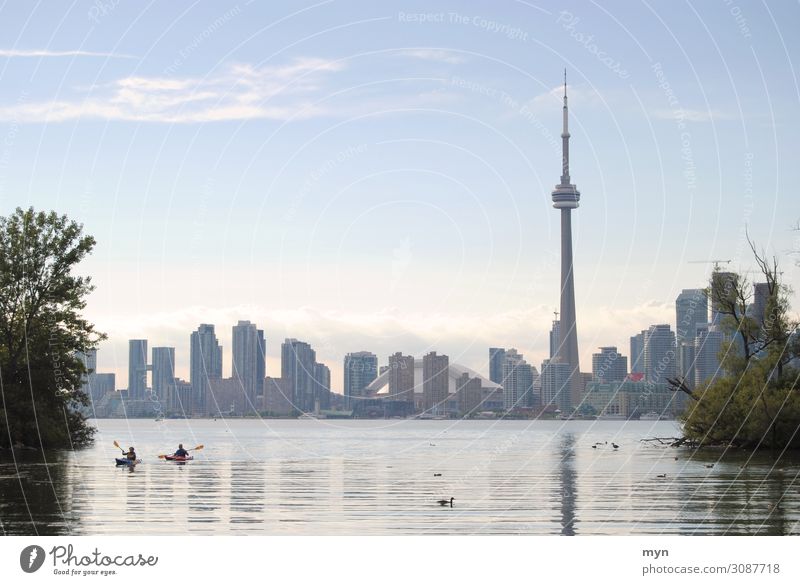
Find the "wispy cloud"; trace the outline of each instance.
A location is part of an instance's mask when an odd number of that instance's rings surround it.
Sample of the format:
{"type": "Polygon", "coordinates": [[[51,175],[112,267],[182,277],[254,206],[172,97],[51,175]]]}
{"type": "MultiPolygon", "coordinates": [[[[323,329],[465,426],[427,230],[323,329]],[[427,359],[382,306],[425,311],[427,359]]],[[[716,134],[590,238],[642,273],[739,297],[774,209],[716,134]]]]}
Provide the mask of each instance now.
{"type": "Polygon", "coordinates": [[[0,49],[0,57],[88,57],[123,58],[135,58],[131,55],[116,53],[75,50],[58,51],[43,49],[0,49]]]}
{"type": "Polygon", "coordinates": [[[323,78],[329,73],[341,70],[345,66],[340,62],[311,58],[302,58],[280,66],[255,67],[248,64],[237,64],[229,66],[219,74],[198,78],[132,76],[86,90],[81,94],[65,99],[0,106],[0,119],[12,119],[19,122],[58,122],[79,118],[176,123],[189,123],[252,119],[273,119],[306,118],[319,115],[325,112],[320,106],[314,105],[314,97],[322,87],[323,78]]]}
{"type": "Polygon", "coordinates": [[[438,49],[413,49],[411,50],[405,50],[401,52],[402,55],[425,60],[433,61],[450,64],[458,64],[463,63],[467,60],[462,56],[448,50],[438,49]]]}

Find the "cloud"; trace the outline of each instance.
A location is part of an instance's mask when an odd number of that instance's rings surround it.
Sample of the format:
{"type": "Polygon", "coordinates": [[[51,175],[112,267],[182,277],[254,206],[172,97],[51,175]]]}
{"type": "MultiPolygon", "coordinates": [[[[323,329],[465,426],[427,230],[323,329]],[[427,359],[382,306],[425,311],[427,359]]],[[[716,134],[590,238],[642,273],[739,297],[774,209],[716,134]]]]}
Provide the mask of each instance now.
{"type": "Polygon", "coordinates": [[[465,58],[450,51],[439,49],[414,49],[412,50],[406,50],[401,52],[402,55],[420,59],[439,62],[449,64],[458,64],[463,63],[467,60],[465,58]]]}
{"type": "Polygon", "coordinates": [[[65,99],[42,102],[24,102],[0,108],[0,120],[8,119],[20,122],[60,122],[79,118],[172,123],[188,123],[256,119],[270,119],[285,120],[293,117],[300,119],[321,115],[326,111],[320,106],[314,105],[314,97],[322,87],[324,75],[341,70],[345,66],[340,62],[311,58],[302,58],[280,66],[255,67],[247,64],[233,64],[218,74],[200,78],[164,76],[157,77],[139,76],[126,77],[107,84],[84,90],[84,94],[65,99]]]}
{"type": "Polygon", "coordinates": [[[121,58],[135,58],[131,55],[115,53],[76,50],[56,51],[44,49],[0,49],[0,57],[71,57],[77,57],[81,56],[90,57],[121,58]]]}

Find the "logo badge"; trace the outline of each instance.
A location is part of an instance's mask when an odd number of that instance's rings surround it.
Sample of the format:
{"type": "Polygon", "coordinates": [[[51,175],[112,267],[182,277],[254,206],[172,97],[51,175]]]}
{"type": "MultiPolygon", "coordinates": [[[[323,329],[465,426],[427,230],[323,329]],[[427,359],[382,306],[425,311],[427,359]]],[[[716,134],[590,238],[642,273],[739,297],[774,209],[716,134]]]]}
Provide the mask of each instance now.
{"type": "Polygon", "coordinates": [[[44,562],[46,555],[44,549],[37,545],[30,545],[23,549],[20,555],[20,566],[23,571],[27,573],[33,573],[40,569],[44,562]]]}

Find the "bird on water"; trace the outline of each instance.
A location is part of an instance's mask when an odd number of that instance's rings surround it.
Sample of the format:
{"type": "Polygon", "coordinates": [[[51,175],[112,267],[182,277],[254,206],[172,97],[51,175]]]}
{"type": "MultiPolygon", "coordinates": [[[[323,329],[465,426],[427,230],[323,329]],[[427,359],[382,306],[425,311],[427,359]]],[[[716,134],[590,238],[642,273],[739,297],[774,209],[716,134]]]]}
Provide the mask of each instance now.
{"type": "Polygon", "coordinates": [[[454,497],[451,497],[449,500],[445,499],[438,500],[437,503],[441,506],[445,506],[449,505],[452,509],[453,505],[454,497]]]}

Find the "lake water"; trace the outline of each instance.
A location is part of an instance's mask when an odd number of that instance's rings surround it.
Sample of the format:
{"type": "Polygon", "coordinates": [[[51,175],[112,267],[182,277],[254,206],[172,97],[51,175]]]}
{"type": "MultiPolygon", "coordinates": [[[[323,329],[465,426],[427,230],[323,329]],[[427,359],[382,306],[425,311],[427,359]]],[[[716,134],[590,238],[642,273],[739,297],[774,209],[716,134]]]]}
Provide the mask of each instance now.
{"type": "Polygon", "coordinates": [[[768,455],[725,454],[653,446],[640,442],[641,438],[678,436],[675,422],[572,421],[266,420],[100,420],[95,446],[81,451],[49,453],[44,464],[39,454],[0,454],[0,526],[3,534],[274,534],[544,534],[548,535],[647,534],[800,534],[799,461],[781,460],[776,466],[768,455]],[[114,439],[124,446],[134,445],[143,462],[133,470],[114,467],[114,439]],[[187,447],[204,444],[193,461],[183,465],[158,460],[158,454],[172,452],[180,441],[187,447]],[[439,507],[437,499],[455,497],[454,507],[439,507]]]}

